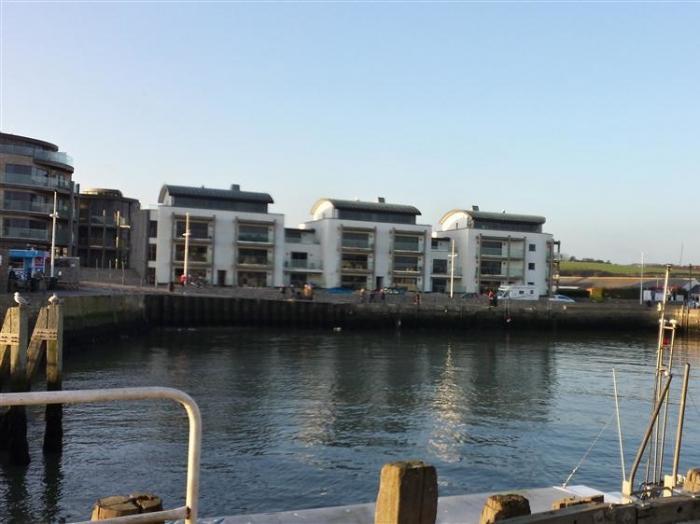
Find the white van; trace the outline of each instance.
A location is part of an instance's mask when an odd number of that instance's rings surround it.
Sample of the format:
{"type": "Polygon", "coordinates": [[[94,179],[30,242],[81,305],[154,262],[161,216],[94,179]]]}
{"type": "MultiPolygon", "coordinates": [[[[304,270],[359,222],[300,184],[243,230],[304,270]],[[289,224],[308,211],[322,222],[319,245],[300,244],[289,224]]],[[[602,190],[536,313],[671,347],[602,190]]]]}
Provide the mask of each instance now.
{"type": "Polygon", "coordinates": [[[498,288],[497,296],[499,300],[507,299],[516,300],[539,300],[539,295],[536,286],[532,285],[505,285],[498,288]]]}

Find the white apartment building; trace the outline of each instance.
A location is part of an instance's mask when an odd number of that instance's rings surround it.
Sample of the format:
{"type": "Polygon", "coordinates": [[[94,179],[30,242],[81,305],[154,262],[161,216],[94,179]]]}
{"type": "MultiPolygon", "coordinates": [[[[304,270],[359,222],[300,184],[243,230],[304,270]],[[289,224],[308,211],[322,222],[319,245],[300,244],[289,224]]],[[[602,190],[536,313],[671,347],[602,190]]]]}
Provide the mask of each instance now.
{"type": "Polygon", "coordinates": [[[323,258],[321,246],[314,229],[286,228],[285,233],[284,258],[284,285],[300,287],[307,283],[320,287],[326,287],[323,275],[323,258]]]}
{"type": "MultiPolygon", "coordinates": [[[[548,295],[555,291],[555,278],[557,267],[559,241],[555,242],[552,235],[541,231],[545,217],[504,213],[482,212],[475,205],[472,210],[454,209],[445,214],[440,220],[441,230],[438,235],[455,243],[455,272],[460,276],[454,280],[455,292],[481,293],[505,284],[535,285],[540,295],[548,295]]],[[[433,289],[436,284],[444,285],[444,278],[433,273],[433,289]]]]}
{"type": "Polygon", "coordinates": [[[239,185],[233,185],[228,190],[168,185],[164,185],[160,191],[157,209],[149,210],[147,271],[149,279],[159,284],[176,283],[184,271],[186,218],[189,213],[188,273],[194,278],[202,279],[211,285],[251,287],[279,286],[283,285],[284,263],[284,215],[268,213],[268,206],[274,202],[269,194],[241,191],[239,185]]]}
{"type": "Polygon", "coordinates": [[[413,206],[386,203],[382,197],[376,202],[368,202],[322,198],[315,203],[311,211],[312,220],[305,224],[305,229],[314,231],[314,237],[320,245],[322,265],[321,282],[325,288],[341,287],[355,289],[370,289],[390,287],[400,287],[409,290],[425,291],[429,281],[430,266],[431,226],[416,224],[416,217],[422,213],[413,206]]]}

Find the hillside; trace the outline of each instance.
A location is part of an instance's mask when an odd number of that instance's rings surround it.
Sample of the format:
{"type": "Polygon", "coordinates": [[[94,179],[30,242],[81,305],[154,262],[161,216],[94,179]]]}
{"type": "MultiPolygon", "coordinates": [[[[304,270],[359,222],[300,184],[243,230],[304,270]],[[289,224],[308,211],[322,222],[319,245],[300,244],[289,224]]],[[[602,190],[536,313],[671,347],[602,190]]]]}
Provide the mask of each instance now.
{"type": "MultiPolygon", "coordinates": [[[[632,277],[640,275],[640,264],[634,264],[626,265],[601,262],[573,261],[562,261],[560,264],[560,276],[627,276],[632,277]]],[[[654,264],[644,266],[644,275],[648,277],[655,276],[663,276],[665,272],[665,265],[654,264]]],[[[671,270],[674,277],[685,277],[689,276],[689,267],[672,266],[671,270]]],[[[700,275],[700,268],[695,268],[694,273],[696,277],[700,275]]]]}

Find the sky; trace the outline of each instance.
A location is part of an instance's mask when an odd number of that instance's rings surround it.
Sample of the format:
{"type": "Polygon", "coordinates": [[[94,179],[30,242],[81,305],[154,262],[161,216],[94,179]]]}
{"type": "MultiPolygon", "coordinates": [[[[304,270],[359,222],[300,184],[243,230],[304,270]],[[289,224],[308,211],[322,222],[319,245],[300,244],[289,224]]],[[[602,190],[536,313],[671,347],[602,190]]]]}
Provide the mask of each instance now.
{"type": "Polygon", "coordinates": [[[423,212],[418,222],[436,225],[446,211],[479,205],[481,210],[545,215],[545,231],[553,234],[566,254],[628,263],[640,261],[642,251],[646,262],[700,264],[699,211],[700,169],[700,3],[644,2],[35,2],[0,0],[0,130],[54,142],[75,159],[75,180],[83,187],[113,187],[149,206],[155,204],[162,183],[226,188],[235,183],[245,190],[271,193],[275,201],[270,211],[286,214],[287,227],[306,221],[314,201],[324,197],[373,200],[382,195],[389,202],[414,205],[423,212]]]}

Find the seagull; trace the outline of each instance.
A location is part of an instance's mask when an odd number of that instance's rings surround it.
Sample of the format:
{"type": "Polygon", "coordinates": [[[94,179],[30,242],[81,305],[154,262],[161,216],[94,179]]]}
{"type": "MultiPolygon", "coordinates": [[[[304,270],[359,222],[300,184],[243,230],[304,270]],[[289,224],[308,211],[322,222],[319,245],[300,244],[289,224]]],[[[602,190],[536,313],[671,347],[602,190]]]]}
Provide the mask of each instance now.
{"type": "Polygon", "coordinates": [[[14,295],[14,300],[20,307],[29,305],[29,301],[23,297],[21,296],[19,292],[15,292],[14,295]]]}
{"type": "Polygon", "coordinates": [[[57,295],[55,294],[57,293],[53,293],[49,298],[48,301],[50,305],[55,305],[60,303],[61,301],[57,295]]]}

